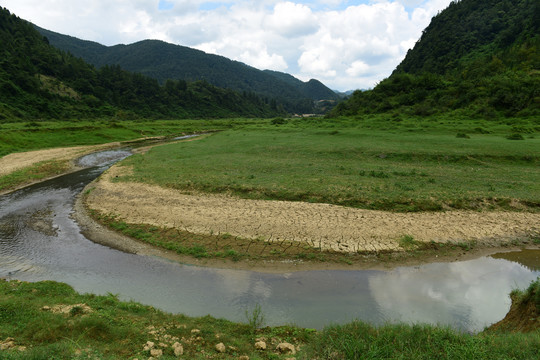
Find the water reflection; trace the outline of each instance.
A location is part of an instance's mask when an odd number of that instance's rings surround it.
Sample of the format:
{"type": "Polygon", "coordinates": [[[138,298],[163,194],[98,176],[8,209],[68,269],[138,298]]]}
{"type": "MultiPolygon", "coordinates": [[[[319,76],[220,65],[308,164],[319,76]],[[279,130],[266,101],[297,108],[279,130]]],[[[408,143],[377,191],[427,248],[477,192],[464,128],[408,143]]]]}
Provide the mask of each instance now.
{"type": "Polygon", "coordinates": [[[246,321],[245,311],[261,305],[268,325],[296,324],[305,327],[320,328],[331,323],[343,323],[358,319],[376,324],[395,321],[442,324],[473,332],[503,318],[509,307],[508,293],[513,289],[525,287],[540,274],[512,261],[490,258],[446,264],[434,264],[412,268],[399,268],[391,272],[371,271],[312,271],[276,274],[188,266],[157,258],[128,254],[93,243],[82,235],[78,226],[71,218],[73,198],[89,182],[101,173],[106,167],[86,170],[27,188],[0,198],[0,277],[29,281],[54,280],[68,283],[78,291],[100,294],[112,293],[119,294],[121,299],[138,301],[171,312],[197,316],[211,315],[237,321],[246,321]],[[31,223],[28,219],[38,219],[39,223],[31,223]]]}
{"type": "Polygon", "coordinates": [[[521,264],[531,270],[536,271],[540,271],[540,250],[526,250],[522,251],[507,252],[491,255],[494,258],[499,259],[503,259],[507,260],[521,264]]]}
{"type": "Polygon", "coordinates": [[[377,276],[370,279],[370,288],[376,301],[389,320],[406,322],[444,324],[467,331],[478,331],[494,322],[503,318],[510,306],[509,294],[512,289],[525,287],[538,276],[538,272],[533,272],[519,264],[491,258],[483,258],[475,260],[462,262],[433,264],[415,268],[400,268],[387,274],[377,276]]]}

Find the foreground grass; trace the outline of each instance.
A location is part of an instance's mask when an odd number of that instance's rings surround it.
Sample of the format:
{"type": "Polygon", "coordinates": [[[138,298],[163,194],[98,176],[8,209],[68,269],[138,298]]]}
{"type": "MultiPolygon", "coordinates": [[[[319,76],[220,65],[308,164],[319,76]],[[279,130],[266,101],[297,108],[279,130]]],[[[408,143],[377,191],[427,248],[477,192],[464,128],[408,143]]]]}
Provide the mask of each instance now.
{"type": "Polygon", "coordinates": [[[149,358],[151,349],[144,346],[150,341],[154,343],[153,349],[163,351],[162,359],[184,358],[191,359],[247,359],[285,359],[293,356],[297,359],[534,359],[540,351],[540,334],[538,330],[525,334],[514,334],[506,332],[487,332],[476,335],[462,334],[450,329],[424,325],[389,325],[378,328],[359,322],[329,327],[319,332],[290,326],[257,328],[262,318],[254,311],[244,325],[210,317],[192,318],[182,315],[166,314],[151,307],[131,302],[121,302],[113,295],[102,296],[77,294],[69,285],[53,282],[24,283],[15,281],[0,281],[0,344],[3,348],[0,359],[118,359],[149,358]],[[299,351],[294,355],[281,353],[275,349],[280,342],[292,343],[299,351]],[[175,342],[182,345],[183,356],[175,356],[172,346],[175,342]],[[267,350],[257,350],[254,343],[261,340],[267,344],[267,350]],[[225,352],[220,352],[215,346],[220,343],[224,344],[225,352]]]}
{"type": "Polygon", "coordinates": [[[465,209],[499,208],[536,210],[540,205],[540,138],[535,137],[540,131],[537,120],[517,120],[506,123],[455,119],[405,120],[382,116],[353,119],[336,119],[292,120],[282,125],[274,125],[270,122],[240,126],[199,141],[158,147],[146,154],[132,157],[124,162],[133,168],[135,173],[122,179],[145,182],[186,191],[225,192],[248,198],[320,202],[371,209],[402,211],[430,211],[450,208],[465,209]],[[526,135],[519,141],[507,139],[518,130],[526,135]]]}

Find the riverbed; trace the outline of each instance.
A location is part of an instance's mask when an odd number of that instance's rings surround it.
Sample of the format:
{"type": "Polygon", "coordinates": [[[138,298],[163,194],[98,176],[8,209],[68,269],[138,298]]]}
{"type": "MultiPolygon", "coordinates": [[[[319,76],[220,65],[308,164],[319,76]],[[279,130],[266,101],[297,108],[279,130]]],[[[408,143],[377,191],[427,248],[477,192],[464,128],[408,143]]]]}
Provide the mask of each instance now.
{"type": "MultiPolygon", "coordinates": [[[[412,267],[399,267],[389,271],[363,270],[327,270],[274,273],[203,267],[188,265],[158,257],[130,254],[94,243],[85,237],[72,215],[76,195],[115,161],[129,155],[128,151],[113,151],[81,159],[81,164],[89,168],[0,196],[0,277],[25,281],[53,280],[68,283],[78,291],[100,294],[117,293],[121,299],[138,301],[166,311],[194,316],[210,315],[236,321],[246,321],[246,313],[258,305],[264,313],[267,325],[295,324],[302,327],[321,328],[329,324],[349,322],[356,319],[378,324],[389,322],[424,323],[447,325],[463,331],[476,332],[503,318],[510,306],[509,292],[516,288],[523,288],[540,275],[536,262],[521,264],[518,259],[513,261],[494,257],[483,257],[473,260],[448,263],[437,263],[412,267]]],[[[529,250],[529,257],[538,258],[537,250],[529,250]]]]}

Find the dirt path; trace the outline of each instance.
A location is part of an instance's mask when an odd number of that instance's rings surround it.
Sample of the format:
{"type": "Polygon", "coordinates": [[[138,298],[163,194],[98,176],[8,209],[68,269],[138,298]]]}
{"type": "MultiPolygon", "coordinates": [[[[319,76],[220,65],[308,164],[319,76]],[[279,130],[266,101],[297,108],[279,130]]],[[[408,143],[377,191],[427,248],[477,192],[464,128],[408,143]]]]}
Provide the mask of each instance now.
{"type": "Polygon", "coordinates": [[[286,240],[307,242],[315,247],[345,252],[368,251],[402,250],[397,239],[410,234],[416,241],[459,242],[475,240],[480,245],[490,247],[540,234],[540,214],[513,212],[491,212],[457,211],[429,213],[393,213],[349,208],[334,205],[281,201],[247,200],[222,195],[202,194],[184,194],[178,191],[137,183],[113,183],[110,179],[126,171],[125,167],[114,166],[93,184],[94,189],[87,198],[88,207],[106,214],[115,214],[128,223],[139,223],[183,229],[196,233],[211,234],[225,233],[246,238],[262,238],[266,240],[286,240]]]}

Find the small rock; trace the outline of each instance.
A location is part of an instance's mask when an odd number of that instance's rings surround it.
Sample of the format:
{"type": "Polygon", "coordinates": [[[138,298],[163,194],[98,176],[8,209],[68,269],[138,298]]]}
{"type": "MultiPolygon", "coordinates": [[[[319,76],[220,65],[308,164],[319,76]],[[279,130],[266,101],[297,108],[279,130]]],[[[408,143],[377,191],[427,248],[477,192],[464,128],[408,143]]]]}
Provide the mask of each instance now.
{"type": "Polygon", "coordinates": [[[52,309],[48,306],[44,306],[40,309],[42,310],[45,311],[49,311],[52,309]]]}
{"type": "Polygon", "coordinates": [[[266,346],[266,342],[262,341],[259,341],[255,343],[255,349],[258,350],[266,350],[267,344],[266,346]]]}
{"type": "Polygon", "coordinates": [[[276,350],[283,354],[293,354],[293,356],[296,352],[294,345],[293,345],[289,343],[280,343],[279,345],[278,343],[276,350]]]}
{"type": "Polygon", "coordinates": [[[220,343],[215,346],[216,351],[218,351],[220,353],[224,353],[226,350],[226,348],[224,344],[222,343],[220,343]]]}
{"type": "Polygon", "coordinates": [[[160,349],[151,349],[150,354],[153,357],[161,357],[163,355],[163,351],[160,349]]]}
{"type": "Polygon", "coordinates": [[[243,355],[239,357],[238,360],[250,360],[249,356],[245,355],[243,355]]]}
{"type": "Polygon", "coordinates": [[[16,345],[12,342],[8,342],[6,343],[0,343],[0,350],[5,350],[10,349],[16,345]]]}
{"type": "Polygon", "coordinates": [[[172,346],[175,356],[179,356],[183,355],[183,347],[180,343],[176,342],[172,345],[172,346]]]}
{"type": "Polygon", "coordinates": [[[191,332],[192,334],[196,334],[200,333],[200,330],[198,329],[192,329],[191,332]]]}
{"type": "Polygon", "coordinates": [[[23,346],[19,346],[18,348],[18,352],[19,351],[23,352],[27,350],[27,347],[23,346]]]}
{"type": "Polygon", "coordinates": [[[152,349],[155,345],[155,343],[150,341],[147,341],[147,342],[144,347],[143,349],[144,351],[148,351],[152,349]]]}

